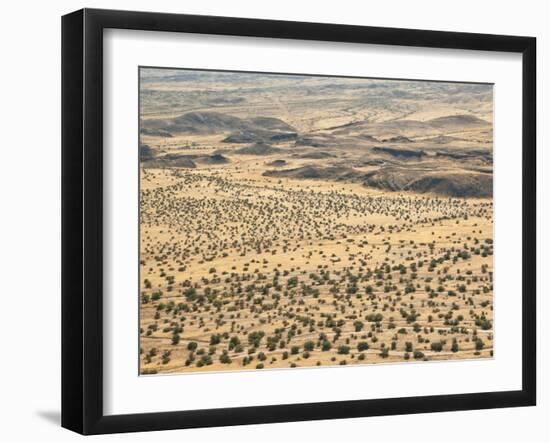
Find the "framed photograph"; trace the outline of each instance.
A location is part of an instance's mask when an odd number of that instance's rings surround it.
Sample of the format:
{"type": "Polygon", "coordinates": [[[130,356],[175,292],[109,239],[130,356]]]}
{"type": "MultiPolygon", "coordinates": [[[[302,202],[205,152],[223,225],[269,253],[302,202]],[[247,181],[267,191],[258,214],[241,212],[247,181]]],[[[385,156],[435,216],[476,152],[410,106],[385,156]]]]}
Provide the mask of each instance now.
{"type": "Polygon", "coordinates": [[[93,434],[536,405],[536,261],[535,38],[233,18],[83,9],[62,19],[62,238],[62,426],[83,434],[93,434]]]}

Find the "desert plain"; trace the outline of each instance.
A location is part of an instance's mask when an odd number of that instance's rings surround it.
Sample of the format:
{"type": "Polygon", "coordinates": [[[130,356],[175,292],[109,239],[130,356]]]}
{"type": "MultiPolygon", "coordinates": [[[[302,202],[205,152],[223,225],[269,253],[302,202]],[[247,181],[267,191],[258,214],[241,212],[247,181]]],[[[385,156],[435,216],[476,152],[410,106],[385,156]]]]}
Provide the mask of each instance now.
{"type": "Polygon", "coordinates": [[[290,368],[485,358],[493,357],[493,85],[481,84],[140,68],[140,294],[140,374],[150,374],[290,368]]]}

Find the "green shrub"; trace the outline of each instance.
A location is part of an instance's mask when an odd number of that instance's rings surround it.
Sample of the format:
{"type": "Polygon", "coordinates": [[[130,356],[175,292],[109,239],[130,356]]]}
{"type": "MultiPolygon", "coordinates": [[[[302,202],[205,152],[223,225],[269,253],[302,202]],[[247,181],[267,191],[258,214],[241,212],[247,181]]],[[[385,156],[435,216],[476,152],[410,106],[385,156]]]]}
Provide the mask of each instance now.
{"type": "Polygon", "coordinates": [[[172,337],[172,345],[177,345],[180,341],[180,335],[178,333],[174,333],[172,337]]]}
{"type": "Polygon", "coordinates": [[[383,315],[379,313],[375,313],[377,314],[370,314],[365,317],[366,320],[370,322],[381,322],[383,319],[383,315]]]}
{"type": "Polygon", "coordinates": [[[349,354],[350,348],[350,347],[346,345],[342,345],[338,347],[338,354],[349,354]]]}
{"type": "Polygon", "coordinates": [[[483,349],[484,347],[484,343],[481,339],[477,338],[475,342],[475,347],[476,351],[479,351],[483,349]]]}
{"type": "Polygon", "coordinates": [[[458,352],[459,350],[458,342],[457,342],[456,338],[454,338],[451,347],[451,351],[454,353],[458,352]]]}
{"type": "Polygon", "coordinates": [[[222,364],[230,364],[232,361],[228,354],[227,353],[223,353],[220,357],[220,359],[219,359],[222,364]]]}

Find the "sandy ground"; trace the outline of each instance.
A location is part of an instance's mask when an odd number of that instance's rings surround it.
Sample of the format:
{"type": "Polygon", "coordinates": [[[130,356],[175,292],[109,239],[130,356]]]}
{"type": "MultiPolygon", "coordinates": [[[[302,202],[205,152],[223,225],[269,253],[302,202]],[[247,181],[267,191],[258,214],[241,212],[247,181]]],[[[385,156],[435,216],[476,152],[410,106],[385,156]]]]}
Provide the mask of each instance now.
{"type": "Polygon", "coordinates": [[[178,171],[154,169],[142,170],[141,274],[141,367],[143,373],[242,369],[393,362],[420,359],[486,358],[492,355],[492,202],[484,199],[452,200],[433,196],[393,193],[371,190],[360,185],[261,177],[264,162],[244,159],[238,170],[232,165],[178,171]],[[255,332],[264,333],[257,347],[250,335],[255,332]],[[475,346],[479,338],[484,346],[477,352],[475,346]],[[442,343],[441,349],[432,350],[432,343],[442,343]],[[191,288],[198,299],[186,296],[191,288]],[[190,341],[196,343],[196,349],[188,350],[190,341]],[[451,351],[455,339],[458,347],[451,351]]]}

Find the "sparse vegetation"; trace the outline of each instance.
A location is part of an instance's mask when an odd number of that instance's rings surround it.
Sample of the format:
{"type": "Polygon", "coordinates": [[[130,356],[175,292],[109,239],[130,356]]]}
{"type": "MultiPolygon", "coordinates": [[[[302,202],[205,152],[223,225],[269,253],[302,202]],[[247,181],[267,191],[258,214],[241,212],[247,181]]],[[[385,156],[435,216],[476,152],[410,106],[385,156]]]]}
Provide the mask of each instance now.
{"type": "Polygon", "coordinates": [[[215,72],[200,77],[215,79],[216,88],[205,87],[205,82],[191,77],[179,91],[179,77],[170,80],[170,89],[164,89],[167,81],[160,73],[153,81],[143,81],[141,98],[140,170],[140,353],[141,375],[171,372],[288,368],[489,357],[493,349],[493,306],[492,97],[489,89],[458,84],[413,84],[392,81],[391,87],[370,87],[382,80],[302,79],[298,89],[289,78],[283,84],[275,77],[217,77],[215,72]]]}

